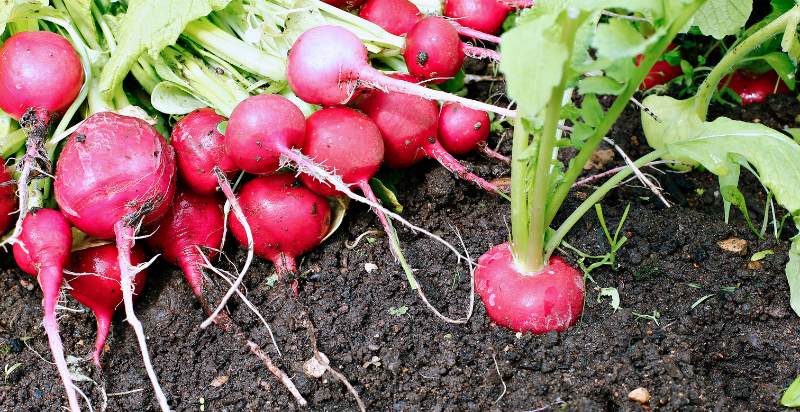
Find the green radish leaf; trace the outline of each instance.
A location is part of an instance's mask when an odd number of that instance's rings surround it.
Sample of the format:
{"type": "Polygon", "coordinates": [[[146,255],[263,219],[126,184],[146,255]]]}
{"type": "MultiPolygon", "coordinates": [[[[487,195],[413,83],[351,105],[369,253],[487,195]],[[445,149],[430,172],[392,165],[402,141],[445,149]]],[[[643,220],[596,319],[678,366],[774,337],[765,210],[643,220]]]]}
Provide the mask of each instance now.
{"type": "Polygon", "coordinates": [[[796,83],[795,74],[797,70],[797,66],[787,54],[780,52],[772,52],[759,57],[762,59],[774,70],[775,70],[786,85],[793,91],[796,83]]]}
{"type": "Polygon", "coordinates": [[[781,398],[780,402],[782,406],[794,408],[800,407],[800,377],[797,377],[792,383],[786,390],[781,398]]]}
{"type": "Polygon", "coordinates": [[[741,192],[736,186],[721,186],[720,191],[724,201],[737,207],[743,215],[748,226],[753,232],[757,234],[759,233],[753,224],[751,220],[744,195],[741,192]]]}
{"type": "Polygon", "coordinates": [[[694,22],[699,28],[703,34],[711,36],[717,39],[722,39],[723,37],[737,33],[746,23],[752,11],[753,5],[753,0],[708,0],[698,11],[694,17],[694,22]]]}
{"type": "Polygon", "coordinates": [[[594,133],[595,129],[592,127],[584,123],[577,123],[572,126],[574,127],[570,136],[570,140],[573,147],[580,149],[583,145],[594,133]]]}
{"type": "Polygon", "coordinates": [[[799,143],[800,143],[800,128],[787,128],[783,130],[790,134],[795,141],[799,143]]]}
{"type": "Polygon", "coordinates": [[[500,71],[504,73],[510,97],[517,101],[519,112],[526,117],[536,117],[550,99],[552,89],[562,80],[564,63],[569,57],[567,47],[562,41],[558,15],[553,13],[539,14],[544,11],[538,10],[536,18],[526,18],[515,27],[501,36],[501,54],[500,71]],[[536,72],[536,77],[530,74],[536,72]]]}
{"type": "Polygon", "coordinates": [[[589,94],[590,95],[585,95],[581,107],[581,115],[584,121],[590,126],[595,127],[599,125],[605,115],[605,111],[595,95],[589,94]]]}
{"type": "Polygon", "coordinates": [[[35,18],[32,12],[40,8],[47,7],[50,2],[47,0],[0,0],[0,35],[5,31],[6,24],[10,21],[29,16],[35,18]]]}
{"type": "Polygon", "coordinates": [[[388,209],[396,213],[402,213],[404,208],[402,204],[399,201],[395,192],[377,178],[372,178],[369,183],[375,194],[388,209]]]}
{"type": "MultiPolygon", "coordinates": [[[[655,117],[655,118],[642,109],[641,115],[643,131],[649,145],[656,149],[661,149],[672,143],[685,141],[697,135],[698,131],[703,123],[697,115],[694,106],[694,99],[678,100],[668,96],[651,95],[643,100],[642,105],[648,109],[655,117]]],[[[687,157],[676,157],[672,155],[666,158],[676,160],[692,165],[697,164],[687,157]]]]}
{"type": "Polygon", "coordinates": [[[774,255],[774,251],[769,249],[767,249],[754,253],[752,256],[750,260],[753,261],[760,261],[770,255],[774,255]]]}
{"type": "Polygon", "coordinates": [[[624,90],[626,85],[618,82],[608,77],[602,76],[595,76],[581,79],[578,83],[579,90],[581,94],[615,95],[619,94],[624,90]]]}
{"type": "Polygon", "coordinates": [[[151,103],[155,109],[163,113],[173,115],[178,115],[187,114],[196,109],[202,108],[207,106],[207,104],[197,99],[188,91],[174,83],[166,81],[162,81],[154,87],[151,97],[151,103]]]}
{"type": "MultiPolygon", "coordinates": [[[[789,260],[786,267],[786,274],[790,292],[790,304],[795,313],[800,317],[800,237],[796,236],[792,241],[789,252],[789,260]]],[[[800,388],[797,388],[795,397],[794,398],[796,402],[800,402],[800,388]]],[[[795,406],[800,406],[800,404],[796,404],[795,406]]]]}
{"type": "Polygon", "coordinates": [[[92,0],[68,0],[63,2],[71,21],[87,41],[91,43],[96,41],[98,37],[97,31],[95,25],[95,21],[91,9],[92,0]]]}
{"type": "Polygon", "coordinates": [[[101,73],[98,85],[101,94],[106,101],[111,101],[113,96],[134,63],[143,53],[147,52],[155,59],[164,47],[174,44],[187,24],[216,10],[224,8],[231,0],[174,0],[167,2],[160,0],[130,0],[127,12],[122,20],[117,41],[117,46],[101,73]]]}
{"type": "MultiPolygon", "coordinates": [[[[596,32],[591,45],[596,49],[598,57],[613,60],[630,57],[634,57],[644,52],[649,44],[642,35],[631,22],[623,19],[612,19],[607,23],[603,23],[597,26],[596,32]]],[[[651,39],[658,40],[660,36],[652,36],[651,39]]]]}

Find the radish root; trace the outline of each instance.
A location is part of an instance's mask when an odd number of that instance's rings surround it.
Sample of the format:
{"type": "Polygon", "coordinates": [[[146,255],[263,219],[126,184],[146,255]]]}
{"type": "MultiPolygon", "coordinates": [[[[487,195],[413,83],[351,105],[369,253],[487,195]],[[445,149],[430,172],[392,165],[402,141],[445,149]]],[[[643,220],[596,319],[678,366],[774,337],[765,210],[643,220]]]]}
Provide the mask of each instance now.
{"type": "Polygon", "coordinates": [[[214,173],[216,174],[221,188],[236,217],[242,225],[245,231],[247,239],[247,257],[245,262],[235,281],[223,297],[219,304],[207,319],[201,323],[201,328],[206,328],[210,325],[223,309],[232,295],[237,291],[245,276],[252,262],[254,253],[254,242],[251,229],[235,195],[226,177],[219,167],[215,166],[214,173]]]}
{"type": "Polygon", "coordinates": [[[118,261],[121,278],[121,286],[127,322],[131,325],[136,334],[144,365],[154,391],[157,400],[162,411],[170,411],[166,397],[159,383],[149,355],[146,339],[142,325],[136,316],[133,306],[133,292],[134,288],[132,282],[135,275],[139,268],[132,267],[130,257],[134,242],[135,230],[132,222],[126,223],[124,219],[115,224],[114,226],[118,251],[118,261]]]}

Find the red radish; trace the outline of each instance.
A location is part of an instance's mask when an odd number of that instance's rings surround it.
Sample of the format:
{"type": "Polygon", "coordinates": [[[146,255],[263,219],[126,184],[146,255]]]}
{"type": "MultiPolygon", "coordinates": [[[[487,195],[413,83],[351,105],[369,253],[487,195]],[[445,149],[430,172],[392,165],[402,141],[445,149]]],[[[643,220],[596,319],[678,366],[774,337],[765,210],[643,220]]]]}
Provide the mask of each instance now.
{"type": "Polygon", "coordinates": [[[69,42],[64,37],[50,31],[18,32],[7,39],[0,49],[0,109],[19,121],[29,109],[35,109],[45,117],[37,119],[48,124],[51,115],[62,113],[71,105],[79,93],[83,83],[83,71],[79,56],[69,42]]]}
{"type": "Polygon", "coordinates": [[[13,215],[17,209],[17,201],[13,178],[9,171],[4,167],[5,161],[0,156],[0,233],[5,233],[11,226],[14,219],[13,215]]]}
{"type": "Polygon", "coordinates": [[[225,152],[224,136],[218,130],[219,124],[226,120],[223,116],[216,114],[211,108],[201,108],[190,113],[176,123],[171,133],[171,143],[175,150],[178,175],[193,192],[201,194],[210,194],[215,193],[219,185],[218,179],[213,169],[217,166],[228,177],[238,170],[234,162],[225,152]]]}
{"type": "Polygon", "coordinates": [[[525,273],[517,267],[509,243],[504,243],[494,247],[480,257],[475,275],[476,290],[485,304],[488,316],[496,323],[518,332],[529,332],[540,334],[555,331],[564,331],[578,320],[583,310],[584,296],[584,285],[582,273],[557,256],[551,257],[548,265],[538,273],[525,273]]]}
{"type": "MultiPolygon", "coordinates": [[[[95,315],[97,326],[95,349],[92,356],[96,365],[101,368],[100,357],[108,336],[113,315],[117,309],[123,302],[123,296],[121,288],[119,265],[116,246],[111,244],[81,250],[74,252],[70,269],[73,274],[67,276],[67,282],[70,287],[69,293],[79,302],[90,309],[95,315]]],[[[137,273],[133,281],[134,288],[133,295],[134,299],[139,296],[144,287],[147,274],[146,269],[137,273]]],[[[138,246],[131,250],[131,263],[137,265],[147,261],[143,252],[138,246]]]]}
{"type": "MultiPolygon", "coordinates": [[[[226,175],[238,170],[236,163],[228,154],[225,143],[226,139],[219,131],[219,124],[226,119],[210,109],[204,107],[189,114],[178,122],[173,130],[171,142],[175,148],[179,173],[192,191],[203,194],[212,194],[219,187],[228,200],[235,215],[244,222],[246,232],[251,233],[243,216],[240,206],[226,175]]],[[[202,276],[197,265],[202,263],[202,257],[196,251],[192,256],[193,262],[186,262],[179,264],[186,275],[189,282],[210,318],[200,326],[207,327],[219,314],[227,301],[235,292],[249,268],[254,254],[252,236],[249,237],[247,257],[234,285],[226,294],[216,311],[210,312],[206,301],[202,296],[202,276]]],[[[199,207],[189,207],[189,203],[200,202],[195,198],[187,198],[183,205],[189,208],[184,213],[191,219],[197,214],[211,218],[212,210],[204,210],[199,207]]],[[[296,114],[289,109],[296,109],[285,104],[285,100],[270,98],[265,99],[273,103],[272,110],[277,105],[278,109],[282,108],[290,114],[296,114]]],[[[194,225],[186,225],[176,229],[190,234],[196,230],[194,225]]],[[[241,110],[233,130],[240,130],[242,125],[247,125],[247,121],[241,120],[241,110]]],[[[204,242],[198,244],[209,247],[219,247],[222,235],[220,230],[220,240],[214,244],[209,245],[204,242]]],[[[167,225],[175,224],[184,225],[188,222],[178,222],[168,221],[167,225]]],[[[194,248],[197,244],[190,242],[183,246],[194,248]]],[[[213,219],[207,223],[213,227],[217,221],[213,219]]],[[[283,136],[279,130],[273,130],[277,136],[283,136]]],[[[239,149],[239,152],[247,154],[247,149],[239,149]]],[[[223,228],[224,223],[220,223],[218,228],[223,228]]],[[[246,163],[247,158],[243,156],[242,161],[246,163]]],[[[177,218],[174,212],[170,218],[177,218]]],[[[167,242],[161,247],[168,247],[167,242]]],[[[302,126],[298,117],[297,122],[302,126]]],[[[173,263],[180,263],[176,259],[173,263]]]]}
{"type": "MultiPolygon", "coordinates": [[[[303,149],[303,153],[339,175],[344,183],[357,186],[365,193],[371,191],[369,181],[379,169],[384,157],[384,143],[377,127],[369,117],[352,109],[339,107],[323,109],[314,113],[308,118],[306,128],[306,143],[303,149]],[[352,150],[355,146],[359,150],[352,150]]],[[[337,190],[307,174],[302,174],[301,179],[308,188],[321,195],[330,197],[341,195],[337,190]]]]}
{"type": "Polygon", "coordinates": [[[741,70],[737,70],[733,75],[729,76],[730,81],[724,80],[721,84],[725,85],[727,81],[727,87],[740,96],[743,106],[764,101],[768,95],[775,94],[785,93],[790,90],[779,77],[775,71],[771,70],[762,74],[757,74],[741,70]]]}
{"type": "MultiPolygon", "coordinates": [[[[682,68],[678,65],[672,65],[663,59],[655,63],[646,76],[640,87],[641,90],[646,90],[659,85],[665,84],[683,74],[682,68]]],[[[638,66],[644,58],[643,54],[636,57],[636,65],[638,66]]],[[[667,50],[673,50],[676,45],[670,44],[667,50]]]]}
{"type": "Polygon", "coordinates": [[[14,258],[18,265],[24,272],[37,277],[43,296],[44,326],[54,360],[66,392],[71,411],[79,411],[80,408],[64,355],[63,345],[59,333],[55,311],[61,288],[64,268],[69,262],[72,243],[72,232],[69,224],[59,212],[51,209],[38,209],[30,212],[23,221],[20,237],[13,247],[14,258]]]}
{"type": "MultiPolygon", "coordinates": [[[[297,271],[296,258],[319,245],[329,230],[331,222],[331,209],[326,199],[307,189],[291,174],[282,173],[274,175],[259,177],[243,185],[239,193],[239,200],[246,218],[250,224],[255,242],[255,254],[272,262],[275,266],[279,277],[284,277],[297,271]]],[[[230,222],[231,231],[240,243],[244,243],[246,239],[244,229],[237,218],[230,222]]],[[[292,285],[296,292],[296,282],[292,285]]]]}
{"type": "Polygon", "coordinates": [[[203,272],[202,267],[204,263],[201,248],[208,251],[208,258],[211,259],[216,255],[216,251],[222,244],[224,228],[224,215],[222,205],[218,197],[213,195],[201,195],[186,191],[182,191],[176,194],[172,206],[165,216],[158,222],[158,229],[147,239],[147,243],[152,247],[160,251],[167,261],[181,268],[187,281],[204,308],[207,306],[203,295],[203,272]]]}
{"type": "MultiPolygon", "coordinates": [[[[413,26],[423,18],[423,14],[415,4],[408,0],[368,0],[359,11],[359,16],[380,26],[388,32],[398,36],[404,35],[413,28],[413,26]]],[[[496,36],[463,26],[456,21],[450,21],[460,35],[499,44],[500,38],[496,36]]]]}
{"type": "Polygon", "coordinates": [[[296,95],[308,103],[326,106],[336,106],[349,101],[355,91],[359,81],[381,89],[411,94],[432,100],[455,101],[476,109],[488,111],[511,117],[515,115],[514,111],[471,100],[397,79],[390,78],[369,65],[367,51],[364,45],[353,33],[339,26],[323,25],[308,30],[299,37],[290,51],[288,60],[287,75],[289,83],[296,95]]]}
{"type": "Polygon", "coordinates": [[[495,34],[501,29],[502,25],[512,8],[504,4],[497,0],[445,0],[443,10],[443,15],[454,19],[462,25],[479,31],[491,34],[495,34]]]}
{"type": "Polygon", "coordinates": [[[450,153],[454,155],[463,155],[478,149],[487,156],[509,163],[509,158],[489,148],[486,143],[490,130],[490,120],[487,113],[465,107],[457,103],[448,103],[443,105],[439,117],[439,139],[442,146],[450,153]]]}
{"type": "Polygon", "coordinates": [[[281,157],[289,155],[294,148],[301,148],[304,142],[305,126],[305,117],[298,107],[289,100],[279,95],[263,94],[249,97],[236,106],[231,115],[226,132],[225,144],[227,153],[240,168],[248,173],[259,174],[272,173],[280,167],[281,157]]]}
{"type": "Polygon", "coordinates": [[[365,0],[323,0],[323,2],[330,4],[338,8],[349,10],[355,10],[365,2],[365,0]]]}
{"type": "Polygon", "coordinates": [[[103,111],[86,119],[69,138],[58,159],[55,176],[55,198],[60,208],[70,222],[85,233],[98,238],[115,238],[118,250],[126,318],[136,332],[145,367],[162,410],[169,410],[165,395],[159,385],[150,360],[142,326],[133,309],[132,284],[135,269],[130,262],[130,253],[139,224],[150,224],[165,214],[169,207],[175,191],[175,158],[173,150],[152,126],[140,119],[103,111]]]}
{"type": "Polygon", "coordinates": [[[19,202],[19,212],[14,232],[2,244],[13,244],[19,236],[22,222],[29,210],[29,195],[28,184],[36,169],[49,173],[50,164],[44,144],[48,130],[54,119],[61,114],[74,102],[80,91],[84,78],[83,68],[78,55],[72,46],[63,36],[50,32],[19,32],[8,38],[0,49],[0,109],[15,119],[27,130],[26,152],[19,166],[20,175],[17,183],[19,202]]]}
{"type": "Polygon", "coordinates": [[[446,168],[464,179],[474,183],[488,191],[495,193],[500,192],[496,186],[470,172],[442,147],[437,138],[438,132],[439,106],[434,102],[403,93],[371,90],[356,102],[358,107],[374,121],[383,136],[385,148],[385,163],[392,168],[406,168],[427,157],[435,159],[446,168]]]}

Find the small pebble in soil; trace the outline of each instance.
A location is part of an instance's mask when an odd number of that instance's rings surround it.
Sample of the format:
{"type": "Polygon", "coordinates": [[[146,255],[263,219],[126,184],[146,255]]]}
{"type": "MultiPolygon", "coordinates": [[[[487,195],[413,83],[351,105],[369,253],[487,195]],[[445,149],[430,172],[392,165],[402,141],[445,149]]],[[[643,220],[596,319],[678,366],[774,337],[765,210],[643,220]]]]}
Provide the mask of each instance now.
{"type": "Polygon", "coordinates": [[[718,246],[723,250],[740,256],[744,256],[747,254],[748,246],[748,242],[745,240],[737,238],[731,238],[717,242],[718,246]]]}
{"type": "Polygon", "coordinates": [[[649,392],[646,388],[640,387],[629,392],[628,397],[631,400],[637,402],[641,404],[645,404],[649,402],[651,396],[649,392]]]}

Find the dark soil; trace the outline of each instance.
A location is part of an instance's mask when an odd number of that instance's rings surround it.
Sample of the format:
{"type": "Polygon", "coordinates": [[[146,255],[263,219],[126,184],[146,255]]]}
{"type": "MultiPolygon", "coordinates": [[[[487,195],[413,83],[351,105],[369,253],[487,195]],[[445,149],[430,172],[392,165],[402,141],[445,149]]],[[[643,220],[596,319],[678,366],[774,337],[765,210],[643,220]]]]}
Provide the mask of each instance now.
{"type": "MultiPolygon", "coordinates": [[[[301,313],[305,304],[318,330],[319,347],[339,370],[350,379],[370,410],[641,410],[778,410],[781,391],[800,373],[800,319],[790,310],[785,273],[787,242],[754,237],[738,216],[726,226],[714,177],[698,172],[690,174],[656,174],[677,206],[665,210],[650,192],[628,185],[612,193],[602,204],[607,222],[615,227],[628,201],[632,207],[623,231],[629,240],[618,254],[619,269],[597,268],[587,284],[586,308],[582,320],[567,332],[539,336],[515,334],[491,324],[478,298],[472,319],[465,325],[446,325],[425,309],[393,260],[383,238],[367,238],[351,249],[344,246],[364,232],[380,228],[375,217],[364,207],[354,205],[339,232],[300,262],[304,273],[299,302],[287,297],[284,284],[267,285],[273,267],[259,260],[246,279],[249,299],[262,310],[276,335],[283,356],[277,355],[262,324],[240,303],[231,304],[232,317],[284,367],[314,410],[355,410],[354,399],[330,373],[318,380],[304,375],[301,364],[312,356],[301,313]],[[744,257],[722,251],[716,243],[732,236],[749,242],[744,257]],[[622,307],[614,311],[608,298],[598,301],[599,288],[616,287],[622,307]],[[653,397],[645,407],[627,399],[629,391],[645,387],[653,397]],[[764,248],[776,252],[748,269],[749,256],[764,248]],[[378,269],[366,271],[368,262],[378,269]]],[[[285,390],[237,340],[214,327],[201,331],[202,313],[178,271],[162,263],[151,268],[148,288],[137,304],[156,370],[175,410],[295,410],[297,406],[285,390]]],[[[6,257],[0,296],[0,361],[7,369],[0,393],[0,410],[58,410],[66,401],[41,328],[40,292],[6,257]]],[[[457,242],[452,227],[459,230],[473,258],[507,239],[508,203],[458,180],[430,161],[405,172],[397,186],[406,217],[457,242]]],[[[83,358],[76,366],[95,381],[78,384],[98,410],[103,404],[100,387],[108,393],[108,410],[152,410],[156,407],[131,328],[117,315],[101,375],[87,359],[94,340],[94,319],[90,313],[63,312],[60,323],[67,353],[83,358]]],[[[452,317],[462,316],[468,302],[469,276],[442,247],[427,238],[404,231],[400,234],[408,257],[432,303],[452,317]]],[[[793,126],[800,107],[792,97],[774,97],[761,106],[714,112],[778,127],[793,126]]],[[[573,230],[567,241],[577,248],[596,255],[609,249],[593,212],[573,230]]],[[[634,157],[647,151],[636,111],[630,108],[611,135],[634,157]]],[[[508,168],[477,156],[466,161],[480,176],[502,177],[508,168]]],[[[750,178],[743,189],[756,207],[763,196],[750,178]]],[[[570,212],[589,189],[575,190],[564,210],[570,212]]],[[[244,253],[228,248],[239,264],[244,253]]],[[[219,277],[208,287],[220,289],[219,277]]],[[[621,163],[618,155],[606,168],[621,163]]],[[[69,298],[67,307],[81,307],[69,298]]]]}

